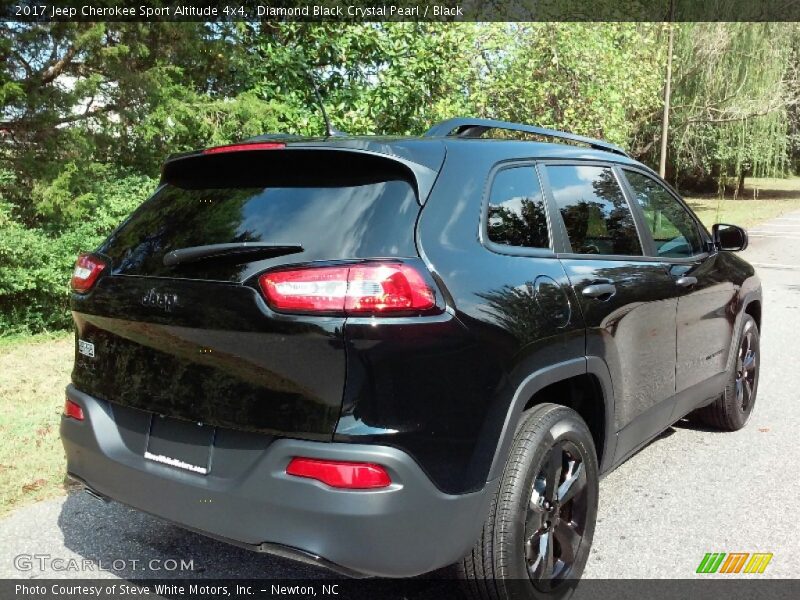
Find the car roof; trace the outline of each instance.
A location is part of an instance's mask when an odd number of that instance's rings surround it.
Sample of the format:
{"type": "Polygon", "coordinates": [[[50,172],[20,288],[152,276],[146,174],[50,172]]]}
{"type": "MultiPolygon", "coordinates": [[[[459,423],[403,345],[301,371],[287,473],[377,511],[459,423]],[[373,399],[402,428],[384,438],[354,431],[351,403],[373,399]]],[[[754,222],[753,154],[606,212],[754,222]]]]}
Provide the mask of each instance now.
{"type": "Polygon", "coordinates": [[[386,136],[286,137],[279,137],[264,135],[246,141],[281,141],[291,148],[314,147],[337,148],[373,152],[410,160],[435,169],[440,164],[442,151],[454,146],[479,152],[485,152],[496,156],[497,160],[520,159],[564,159],[593,160],[640,166],[645,166],[624,154],[568,143],[489,138],[465,138],[450,136],[434,137],[386,136]]]}

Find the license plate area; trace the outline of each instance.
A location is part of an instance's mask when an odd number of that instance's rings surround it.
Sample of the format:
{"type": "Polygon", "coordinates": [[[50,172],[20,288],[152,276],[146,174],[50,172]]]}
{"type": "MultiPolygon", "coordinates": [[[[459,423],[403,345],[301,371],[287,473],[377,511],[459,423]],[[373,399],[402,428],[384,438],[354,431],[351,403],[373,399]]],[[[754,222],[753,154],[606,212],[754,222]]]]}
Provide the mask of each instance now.
{"type": "Polygon", "coordinates": [[[144,457],[150,460],[199,474],[205,475],[209,474],[211,463],[211,453],[215,432],[215,427],[157,415],[153,415],[151,419],[144,457]]]}

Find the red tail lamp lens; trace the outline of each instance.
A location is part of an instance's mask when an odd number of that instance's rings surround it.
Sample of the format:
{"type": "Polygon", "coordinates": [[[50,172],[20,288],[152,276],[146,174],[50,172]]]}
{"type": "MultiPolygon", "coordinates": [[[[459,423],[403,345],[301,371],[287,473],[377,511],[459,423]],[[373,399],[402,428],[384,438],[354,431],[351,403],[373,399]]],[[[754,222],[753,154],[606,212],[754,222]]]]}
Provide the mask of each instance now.
{"type": "Polygon", "coordinates": [[[290,475],[317,480],[331,487],[343,489],[372,489],[388,487],[391,483],[391,479],[385,468],[379,465],[370,463],[335,461],[295,457],[290,462],[285,472],[290,475]]]}
{"type": "Polygon", "coordinates": [[[277,310],[309,312],[337,312],[349,315],[368,314],[379,315],[388,313],[429,311],[435,307],[435,294],[420,273],[412,266],[400,263],[386,263],[374,262],[345,267],[337,266],[268,272],[260,277],[259,284],[269,304],[277,310]]]}
{"type": "Polygon", "coordinates": [[[107,265],[101,258],[89,253],[81,253],[76,262],[71,280],[71,287],[75,292],[84,293],[88,291],[92,288],[100,274],[107,265]]]}
{"type": "Polygon", "coordinates": [[[272,272],[261,276],[259,280],[262,291],[271,305],[278,310],[312,312],[343,311],[347,289],[348,268],[311,268],[306,269],[272,272]]]}
{"type": "Polygon", "coordinates": [[[85,420],[84,419],[84,414],[82,409],[80,405],[73,401],[68,398],[65,401],[64,411],[64,415],[71,418],[81,421],[85,420]]]}
{"type": "Polygon", "coordinates": [[[213,154],[230,153],[235,152],[257,150],[268,150],[281,149],[285,148],[285,144],[277,142],[266,142],[262,143],[257,143],[237,144],[214,147],[203,150],[202,154],[206,155],[213,154]]]}

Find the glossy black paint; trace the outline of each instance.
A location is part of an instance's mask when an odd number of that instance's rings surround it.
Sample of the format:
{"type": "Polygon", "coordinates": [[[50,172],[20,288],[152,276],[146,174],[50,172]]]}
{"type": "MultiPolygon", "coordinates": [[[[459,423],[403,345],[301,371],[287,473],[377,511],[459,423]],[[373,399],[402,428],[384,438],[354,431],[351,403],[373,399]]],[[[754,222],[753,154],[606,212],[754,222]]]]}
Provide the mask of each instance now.
{"type": "Polygon", "coordinates": [[[566,257],[561,259],[575,293],[576,300],[584,317],[586,329],[586,355],[602,357],[608,366],[614,386],[615,398],[614,423],[617,431],[641,414],[670,398],[675,392],[676,313],[675,285],[663,264],[628,258],[624,260],[596,260],[566,257]],[[588,297],[582,293],[588,286],[597,282],[611,283],[617,291],[608,299],[588,297]]]}
{"type": "MultiPolygon", "coordinates": [[[[620,165],[650,172],[624,155],[563,145],[528,142],[434,138],[418,140],[388,139],[304,140],[288,144],[295,149],[334,148],[388,155],[401,161],[417,179],[418,204],[404,216],[392,213],[377,222],[388,223],[381,241],[388,248],[397,232],[389,223],[412,235],[395,255],[373,246],[329,256],[295,254],[246,264],[227,282],[105,274],[91,294],[71,300],[80,338],[96,340],[103,357],[94,361],[77,354],[73,380],[79,389],[109,401],[182,417],[280,436],[393,446],[409,453],[442,492],[461,493],[482,489],[504,461],[515,419],[533,394],[556,377],[591,376],[596,382],[598,410],[602,416],[601,467],[606,471],[671,423],[721,390],[721,374],[730,366],[736,328],[749,304],[761,300],[760,285],[751,266],[735,255],[710,248],[710,235],[700,227],[709,251],[691,259],[665,259],[655,256],[638,208],[632,207],[643,252],[641,256],[574,255],[567,243],[563,221],[546,189],[549,248],[519,249],[490,243],[487,237],[488,192],[494,173],[507,166],[527,165],[538,170],[546,162],[605,165],[620,177],[620,165]],[[428,271],[444,312],[438,315],[395,318],[341,318],[280,315],[269,310],[253,284],[256,275],[274,266],[315,261],[378,258],[387,254],[409,260],[428,271]],[[168,314],[138,301],[150,290],[179,295],[178,308],[168,314]]],[[[332,230],[340,226],[333,216],[324,223],[332,230]]],[[[309,239],[327,233],[314,229],[309,239]]]]}
{"type": "Polygon", "coordinates": [[[343,317],[303,317],[273,313],[253,287],[197,281],[124,276],[105,276],[87,296],[73,294],[72,306],[77,338],[95,344],[94,358],[77,353],[71,381],[83,392],[114,403],[204,423],[307,439],[329,440],[339,415],[345,376],[345,359],[342,335],[343,317]],[[153,289],[178,297],[177,304],[168,311],[142,303],[141,299],[153,289]]]}

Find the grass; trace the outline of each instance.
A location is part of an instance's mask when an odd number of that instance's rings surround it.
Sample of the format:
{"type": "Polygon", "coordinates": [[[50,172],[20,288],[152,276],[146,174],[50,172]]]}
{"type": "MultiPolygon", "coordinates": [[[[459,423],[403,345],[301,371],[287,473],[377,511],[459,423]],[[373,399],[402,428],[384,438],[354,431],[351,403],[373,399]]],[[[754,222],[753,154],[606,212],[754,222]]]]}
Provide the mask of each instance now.
{"type": "MultiPolygon", "coordinates": [[[[19,335],[0,337],[0,517],[18,506],[62,494],[65,488],[64,474],[65,460],[57,433],[64,400],[63,390],[69,379],[74,349],[71,333],[56,332],[30,336],[19,335]]],[[[749,179],[746,183],[745,194],[738,199],[703,196],[690,196],[685,199],[709,228],[714,222],[726,222],[748,227],[792,211],[800,211],[800,178],[782,179],[749,179]]]]}
{"type": "Polygon", "coordinates": [[[0,517],[21,504],[45,499],[63,493],[64,487],[65,461],[58,433],[59,423],[64,401],[64,388],[68,382],[71,368],[74,346],[71,334],[63,333],[36,336],[4,338],[0,344],[0,446],[0,517]]]}
{"type": "Polygon", "coordinates": [[[793,211],[800,211],[800,176],[787,179],[761,178],[751,178],[746,180],[744,193],[734,200],[730,194],[722,198],[718,196],[686,196],[685,200],[709,230],[714,223],[728,223],[750,228],[762,222],[793,211]]]}
{"type": "Polygon", "coordinates": [[[17,346],[22,343],[29,344],[64,339],[70,333],[63,331],[54,331],[35,334],[26,333],[22,333],[0,336],[0,354],[11,347],[17,346]]]}

